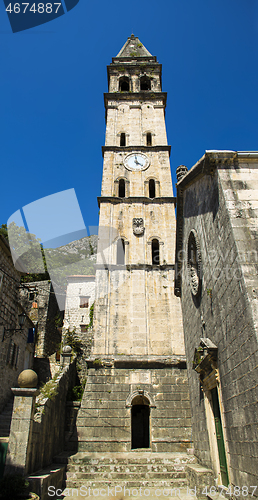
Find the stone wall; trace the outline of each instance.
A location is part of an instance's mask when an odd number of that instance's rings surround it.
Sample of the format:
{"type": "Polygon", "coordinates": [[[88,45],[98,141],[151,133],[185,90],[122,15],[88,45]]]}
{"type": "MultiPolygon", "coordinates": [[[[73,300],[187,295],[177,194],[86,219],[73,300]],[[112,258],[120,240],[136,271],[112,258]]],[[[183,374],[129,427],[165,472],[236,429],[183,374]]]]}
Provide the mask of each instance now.
{"type": "Polygon", "coordinates": [[[257,217],[258,197],[257,193],[258,161],[250,159],[244,161],[243,157],[234,153],[206,153],[206,154],[178,184],[178,206],[177,251],[177,265],[182,272],[181,276],[177,276],[177,283],[181,283],[181,291],[178,287],[176,292],[181,294],[185,342],[193,422],[193,438],[196,455],[203,465],[214,467],[214,451],[209,443],[207,409],[200,385],[199,375],[192,369],[195,349],[199,346],[201,338],[209,338],[218,348],[218,389],[230,483],[234,486],[248,486],[257,484],[258,456],[257,411],[258,390],[257,381],[258,350],[257,333],[257,293],[258,287],[257,268],[257,217]],[[190,288],[188,268],[188,240],[191,230],[195,230],[199,241],[202,266],[201,290],[199,296],[194,296],[190,288]]]}
{"type": "Polygon", "coordinates": [[[52,398],[43,398],[38,396],[36,400],[36,411],[34,417],[32,428],[32,435],[27,455],[28,457],[28,472],[34,472],[52,463],[53,457],[59,454],[64,448],[64,437],[66,422],[65,408],[66,404],[66,398],[69,387],[74,385],[76,369],[75,366],[75,361],[69,365],[65,366],[62,370],[60,374],[56,379],[58,390],[57,394],[52,398]]]}
{"type": "Polygon", "coordinates": [[[66,295],[66,302],[63,331],[63,342],[67,343],[66,335],[68,331],[74,335],[74,338],[80,342],[80,350],[77,354],[77,373],[80,383],[84,384],[87,377],[87,358],[89,358],[92,346],[92,326],[88,327],[91,321],[90,314],[90,310],[93,305],[95,298],[95,276],[72,276],[68,277],[68,281],[66,295]],[[81,307],[83,303],[82,297],[88,298],[85,303],[86,307],[81,307]]]}
{"type": "Polygon", "coordinates": [[[39,357],[43,357],[50,356],[59,349],[61,340],[61,333],[59,327],[62,323],[62,318],[51,282],[47,281],[34,282],[26,283],[26,288],[22,288],[20,291],[20,299],[24,308],[34,323],[37,324],[37,331],[36,354],[39,357]]]}
{"type": "Polygon", "coordinates": [[[20,276],[13,265],[12,259],[7,241],[0,235],[0,378],[1,382],[0,387],[0,413],[10,397],[12,397],[11,387],[16,387],[18,376],[23,369],[32,367],[33,361],[34,344],[28,344],[28,329],[34,326],[27,318],[22,330],[15,332],[10,336],[11,332],[6,331],[5,337],[3,343],[2,340],[4,332],[4,328],[7,330],[11,328],[19,329],[18,314],[23,311],[18,301],[18,291],[20,284],[20,276]]]}
{"type": "Polygon", "coordinates": [[[167,366],[157,361],[161,368],[151,368],[147,361],[142,361],[142,368],[128,359],[115,362],[116,365],[120,364],[121,368],[101,366],[100,360],[96,360],[89,369],[87,382],[77,420],[78,444],[78,451],[119,451],[123,452],[130,451],[132,446],[131,439],[132,428],[131,421],[131,410],[137,396],[145,398],[145,402],[150,405],[150,448],[155,452],[185,451],[189,446],[191,438],[191,422],[188,385],[186,369],[175,366],[167,366]]]}
{"type": "Polygon", "coordinates": [[[174,271],[172,266],[133,266],[123,269],[97,270],[96,279],[98,294],[94,309],[94,339],[93,352],[95,356],[118,355],[169,356],[173,354],[184,356],[184,344],[180,300],[173,296],[173,287],[174,271]]]}

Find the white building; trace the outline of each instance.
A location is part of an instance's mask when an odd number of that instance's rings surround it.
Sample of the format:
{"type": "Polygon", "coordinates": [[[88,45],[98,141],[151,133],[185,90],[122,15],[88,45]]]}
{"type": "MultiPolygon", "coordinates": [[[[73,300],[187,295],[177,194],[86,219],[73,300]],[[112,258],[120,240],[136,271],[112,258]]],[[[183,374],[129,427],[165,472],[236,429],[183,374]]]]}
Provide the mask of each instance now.
{"type": "Polygon", "coordinates": [[[90,322],[90,308],[94,302],[95,298],[95,275],[74,275],[68,277],[65,312],[64,321],[64,330],[74,331],[77,334],[85,333],[90,322]]]}

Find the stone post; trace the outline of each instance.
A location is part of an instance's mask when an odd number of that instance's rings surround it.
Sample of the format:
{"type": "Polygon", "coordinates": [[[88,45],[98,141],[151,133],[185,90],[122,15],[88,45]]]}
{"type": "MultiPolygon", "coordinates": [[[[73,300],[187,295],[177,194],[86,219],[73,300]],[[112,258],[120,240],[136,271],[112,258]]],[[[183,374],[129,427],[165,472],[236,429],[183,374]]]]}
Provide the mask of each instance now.
{"type": "Polygon", "coordinates": [[[13,474],[19,473],[24,475],[28,473],[29,461],[29,454],[31,443],[32,427],[35,408],[35,401],[36,397],[39,393],[39,390],[32,388],[11,388],[14,395],[14,401],[11,425],[10,434],[5,467],[4,474],[10,473],[13,474]]]}
{"type": "Polygon", "coordinates": [[[67,345],[63,347],[62,354],[61,353],[62,361],[62,367],[69,366],[71,362],[72,352],[72,348],[69,346],[67,345]]]}
{"type": "Polygon", "coordinates": [[[38,380],[37,374],[32,370],[25,370],[18,376],[18,383],[21,388],[13,388],[11,389],[14,395],[14,400],[10,433],[4,474],[15,474],[17,473],[25,475],[29,472],[29,460],[32,444],[31,440],[32,436],[33,419],[35,410],[35,400],[40,391],[36,387],[38,380]]]}

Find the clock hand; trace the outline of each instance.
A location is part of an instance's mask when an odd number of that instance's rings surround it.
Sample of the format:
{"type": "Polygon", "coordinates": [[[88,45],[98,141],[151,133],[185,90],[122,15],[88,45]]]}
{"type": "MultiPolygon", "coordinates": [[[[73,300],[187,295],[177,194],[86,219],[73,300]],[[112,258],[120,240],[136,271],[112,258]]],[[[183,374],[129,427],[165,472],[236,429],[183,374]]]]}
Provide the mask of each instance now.
{"type": "Polygon", "coordinates": [[[139,162],[138,161],[136,156],[135,155],[134,163],[137,165],[143,166],[144,165],[139,162]]]}

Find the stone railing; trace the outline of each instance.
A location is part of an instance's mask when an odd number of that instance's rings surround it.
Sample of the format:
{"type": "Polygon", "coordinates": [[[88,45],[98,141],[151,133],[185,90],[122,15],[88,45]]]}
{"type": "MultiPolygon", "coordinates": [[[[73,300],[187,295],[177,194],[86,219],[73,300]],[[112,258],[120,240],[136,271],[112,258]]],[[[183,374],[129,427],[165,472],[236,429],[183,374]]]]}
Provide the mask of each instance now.
{"type": "Polygon", "coordinates": [[[70,386],[72,386],[75,378],[76,369],[75,364],[75,359],[71,360],[71,353],[64,353],[62,367],[59,373],[43,387],[42,392],[33,388],[27,388],[13,389],[14,396],[15,394],[9,442],[4,473],[17,473],[28,474],[39,470],[51,464],[54,456],[63,451],[65,439],[65,411],[67,392],[70,386]]]}

